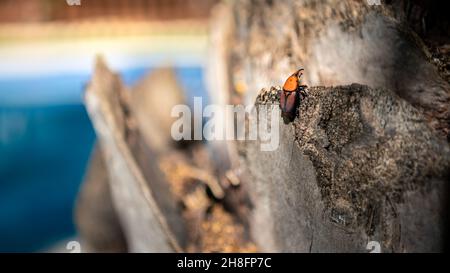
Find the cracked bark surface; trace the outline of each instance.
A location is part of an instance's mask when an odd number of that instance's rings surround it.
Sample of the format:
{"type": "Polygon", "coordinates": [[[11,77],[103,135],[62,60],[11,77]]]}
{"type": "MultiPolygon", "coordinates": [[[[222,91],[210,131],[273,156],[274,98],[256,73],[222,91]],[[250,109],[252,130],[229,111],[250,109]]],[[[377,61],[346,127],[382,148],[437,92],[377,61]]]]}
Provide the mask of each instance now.
{"type": "MultiPolygon", "coordinates": [[[[250,227],[254,238],[263,251],[302,252],[365,252],[368,241],[374,240],[380,242],[382,252],[405,252],[442,251],[447,228],[445,224],[448,206],[450,103],[450,85],[448,81],[448,59],[444,57],[448,44],[448,20],[440,20],[440,5],[424,1],[394,1],[378,6],[369,6],[365,1],[309,0],[264,1],[263,0],[233,2],[216,9],[213,33],[213,56],[221,56],[226,59],[212,67],[212,82],[225,82],[223,86],[215,86],[215,93],[228,95],[213,97],[213,103],[228,104],[279,103],[273,94],[258,95],[259,90],[282,84],[288,75],[300,67],[305,67],[305,81],[310,86],[331,86],[309,88],[311,96],[302,103],[299,117],[291,124],[280,124],[280,148],[273,152],[260,152],[260,143],[250,141],[238,146],[241,164],[247,171],[244,176],[253,205],[250,227]],[[417,30],[417,21],[431,21],[419,14],[433,14],[435,23],[425,34],[417,30]],[[442,40],[434,39],[430,32],[436,33],[442,40]],[[418,10],[419,16],[410,13],[418,10]]],[[[234,151],[227,156],[234,162],[234,151]]]]}
{"type": "MultiPolygon", "coordinates": [[[[411,15],[407,12],[409,3],[414,9],[418,1],[396,1],[378,6],[367,5],[366,1],[311,0],[263,1],[256,0],[235,3],[230,8],[233,15],[231,28],[229,56],[230,60],[229,70],[232,75],[230,80],[233,86],[245,86],[245,103],[253,103],[258,91],[271,86],[282,84],[283,80],[300,66],[305,68],[305,80],[311,86],[327,86],[357,83],[389,89],[425,113],[429,123],[445,138],[450,133],[450,87],[448,73],[448,60],[442,64],[434,56],[436,49],[427,45],[434,42],[439,44],[438,48],[448,56],[449,46],[448,19],[438,20],[436,30],[438,38],[420,36],[410,25],[411,15]],[[443,72],[442,67],[447,67],[443,72]]],[[[424,12],[446,9],[437,5],[435,8],[424,12]]],[[[434,1],[421,1],[432,6],[434,1]]]]}
{"type": "MultiPolygon", "coordinates": [[[[438,137],[419,111],[392,92],[382,89],[372,89],[366,86],[354,84],[349,86],[327,87],[315,87],[309,89],[310,96],[303,101],[299,110],[299,117],[291,124],[280,124],[280,148],[272,152],[261,152],[259,142],[248,141],[242,146],[243,162],[248,171],[251,197],[254,205],[252,223],[254,239],[267,251],[311,252],[364,252],[368,241],[379,241],[384,252],[440,251],[443,245],[446,189],[449,177],[450,161],[450,150],[445,140],[438,137]]],[[[258,96],[256,104],[278,104],[278,97],[268,96],[263,93],[258,96]]]]}

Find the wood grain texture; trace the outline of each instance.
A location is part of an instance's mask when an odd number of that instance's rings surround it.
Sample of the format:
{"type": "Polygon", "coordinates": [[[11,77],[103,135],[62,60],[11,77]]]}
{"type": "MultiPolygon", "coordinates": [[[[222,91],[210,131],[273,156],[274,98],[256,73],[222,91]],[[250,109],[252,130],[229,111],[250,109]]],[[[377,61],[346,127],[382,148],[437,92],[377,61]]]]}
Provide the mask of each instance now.
{"type": "MultiPolygon", "coordinates": [[[[411,105],[390,91],[355,84],[350,86],[309,88],[310,96],[302,102],[298,118],[291,124],[280,124],[280,148],[272,152],[264,152],[260,150],[259,142],[249,141],[242,147],[243,160],[250,177],[247,181],[252,189],[250,193],[254,207],[251,223],[254,238],[265,251],[298,252],[364,252],[368,241],[379,241],[383,252],[434,252],[442,250],[446,230],[444,226],[447,189],[450,166],[450,150],[447,143],[435,134],[423,115],[411,105]]],[[[278,99],[260,94],[256,104],[278,104],[278,99]]],[[[259,120],[264,123],[269,122],[267,117],[259,120]]]]}
{"type": "Polygon", "coordinates": [[[129,99],[119,78],[107,68],[103,61],[99,59],[92,79],[87,88],[85,95],[86,106],[98,136],[110,179],[112,195],[127,241],[130,252],[167,252],[180,251],[184,246],[186,239],[185,225],[175,199],[170,193],[168,185],[158,167],[154,154],[146,145],[137,128],[133,127],[134,122],[129,109],[129,99]]]}
{"type": "Polygon", "coordinates": [[[259,95],[259,90],[282,85],[288,76],[301,67],[305,68],[305,83],[309,86],[331,86],[310,88],[311,96],[301,104],[299,118],[289,125],[280,123],[280,148],[273,152],[261,152],[260,143],[249,141],[239,147],[242,167],[248,170],[243,176],[254,206],[250,224],[254,238],[263,251],[300,252],[365,252],[368,240],[380,241],[383,252],[427,252],[442,251],[448,227],[444,225],[448,208],[449,152],[448,137],[450,130],[450,83],[432,56],[432,47],[409,24],[408,13],[401,4],[406,1],[391,1],[380,6],[369,6],[366,1],[308,0],[264,1],[234,1],[220,10],[232,18],[228,25],[216,24],[215,34],[224,40],[219,50],[226,59],[221,80],[229,83],[228,87],[219,87],[214,91],[228,93],[228,104],[277,104],[280,99],[272,94],[259,95]]]}

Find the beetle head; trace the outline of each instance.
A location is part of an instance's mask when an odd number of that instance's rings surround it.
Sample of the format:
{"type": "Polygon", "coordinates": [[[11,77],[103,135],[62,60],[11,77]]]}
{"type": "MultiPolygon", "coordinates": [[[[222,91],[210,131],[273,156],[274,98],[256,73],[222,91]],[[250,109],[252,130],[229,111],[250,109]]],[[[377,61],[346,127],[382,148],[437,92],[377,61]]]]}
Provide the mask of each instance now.
{"type": "Polygon", "coordinates": [[[295,72],[294,75],[296,75],[297,79],[299,85],[301,85],[303,80],[302,79],[304,69],[302,68],[301,68],[295,72]]]}

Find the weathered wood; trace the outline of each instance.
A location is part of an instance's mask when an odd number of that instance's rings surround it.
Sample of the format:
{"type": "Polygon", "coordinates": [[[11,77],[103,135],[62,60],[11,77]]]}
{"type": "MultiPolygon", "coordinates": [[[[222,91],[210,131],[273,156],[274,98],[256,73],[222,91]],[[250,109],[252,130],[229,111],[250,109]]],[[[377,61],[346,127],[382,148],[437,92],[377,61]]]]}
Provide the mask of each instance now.
{"type": "MultiPolygon", "coordinates": [[[[445,138],[449,133],[450,107],[449,84],[430,56],[430,48],[404,21],[405,14],[394,5],[368,6],[365,2],[328,0],[318,2],[309,0],[287,1],[238,1],[220,6],[215,16],[217,22],[213,26],[211,54],[208,78],[212,102],[219,105],[232,104],[277,104],[277,96],[256,96],[260,88],[282,84],[285,77],[302,65],[306,70],[305,76],[309,86],[348,84],[355,82],[369,85],[353,85],[334,87],[311,87],[309,97],[302,102],[297,120],[290,124],[280,124],[281,139],[279,148],[272,152],[262,152],[258,141],[210,143],[212,154],[216,155],[214,170],[224,190],[223,206],[251,228],[252,236],[263,251],[300,252],[366,252],[367,241],[378,241],[383,252],[441,251],[445,233],[449,229],[444,224],[447,210],[450,150],[445,138]],[[252,206],[247,205],[247,193],[251,196],[252,206]]],[[[145,103],[139,106],[139,99],[131,100],[116,77],[100,63],[86,94],[87,106],[100,140],[111,180],[113,196],[131,251],[166,251],[181,250],[185,239],[183,222],[158,168],[155,157],[159,137],[165,143],[166,137],[152,135],[153,124],[145,134],[147,144],[141,136],[136,121],[146,122],[145,103]]],[[[206,212],[202,207],[195,211],[198,225],[206,212]]],[[[201,185],[192,200],[205,200],[201,185]]],[[[149,96],[152,104],[157,95],[149,96]]],[[[259,122],[268,122],[264,117],[259,122]]],[[[234,119],[228,116],[226,122],[234,119]]]]}
{"type": "Polygon", "coordinates": [[[352,86],[337,88],[312,88],[313,94],[301,108],[300,117],[293,125],[281,124],[281,141],[279,149],[274,152],[261,152],[259,143],[248,141],[241,148],[241,167],[248,169],[242,176],[252,198],[254,208],[250,226],[254,237],[262,249],[268,251],[364,251],[368,240],[379,240],[383,251],[442,251],[448,173],[449,147],[445,140],[450,130],[450,87],[446,73],[431,56],[435,54],[431,38],[425,41],[409,26],[408,15],[400,0],[374,7],[364,1],[312,0],[260,1],[232,1],[221,8],[230,23],[214,25],[216,56],[223,56],[220,79],[229,86],[215,86],[214,92],[227,94],[228,103],[253,104],[260,89],[282,84],[289,74],[304,66],[306,83],[310,86],[361,83],[371,87],[352,86]]]}
{"type": "MultiPolygon", "coordinates": [[[[210,103],[222,106],[229,104],[232,99],[231,94],[227,91],[231,89],[229,78],[229,73],[228,69],[230,65],[229,57],[231,45],[231,37],[233,29],[233,19],[226,5],[220,4],[214,8],[212,18],[218,18],[213,20],[210,33],[210,46],[208,52],[208,64],[206,72],[207,86],[210,99],[210,103]]],[[[208,143],[215,166],[222,177],[227,171],[236,167],[237,157],[235,143],[227,141],[222,141],[216,140],[208,143]]],[[[221,113],[225,117],[217,122],[224,122],[218,126],[224,127],[228,123],[234,119],[229,113],[221,113]]]]}
{"type": "Polygon", "coordinates": [[[135,125],[136,123],[129,109],[129,97],[118,76],[110,72],[102,60],[98,60],[94,75],[86,90],[85,97],[87,109],[97,133],[109,174],[113,199],[131,252],[165,252],[180,251],[186,243],[186,236],[185,225],[175,199],[170,193],[168,184],[161,173],[156,161],[155,154],[148,148],[135,125]]]}
{"type": "MultiPolygon", "coordinates": [[[[282,84],[285,78],[301,66],[306,69],[304,76],[307,84],[311,86],[327,86],[357,83],[390,89],[425,113],[431,124],[445,137],[450,134],[450,84],[439,68],[439,62],[432,57],[436,50],[427,44],[432,43],[442,44],[442,48],[448,47],[448,33],[444,33],[435,40],[431,38],[423,39],[409,27],[407,8],[403,6],[405,1],[393,1],[390,5],[382,1],[382,5],[368,5],[368,1],[310,0],[288,0],[286,1],[237,1],[231,7],[235,26],[229,42],[232,46],[228,71],[232,73],[231,81],[234,86],[245,86],[247,91],[245,97],[246,104],[253,103],[257,93],[262,88],[282,84]],[[447,45],[439,41],[447,37],[447,45]]],[[[412,7],[417,2],[435,2],[433,1],[409,1],[412,7]]],[[[445,8],[443,1],[434,9],[445,8]]],[[[439,29],[439,23],[446,24],[446,21],[438,21],[435,28],[439,29]]],[[[440,27],[448,31],[448,24],[440,27]]]]}
{"type": "Polygon", "coordinates": [[[135,118],[138,127],[144,138],[146,143],[154,152],[162,153],[174,148],[175,143],[171,136],[171,126],[177,118],[171,117],[171,111],[174,105],[186,104],[186,100],[181,86],[178,82],[173,68],[166,67],[156,69],[140,80],[130,91],[130,110],[135,118]]]}
{"type": "Polygon", "coordinates": [[[89,166],[86,177],[77,198],[77,203],[75,217],[78,232],[83,242],[82,249],[85,252],[127,252],[127,247],[126,240],[123,233],[122,228],[115,209],[111,194],[107,169],[104,162],[103,156],[98,145],[96,145],[89,161],[89,166]]]}
{"type": "MultiPolygon", "coordinates": [[[[208,63],[206,71],[207,86],[211,104],[219,105],[223,111],[226,105],[243,103],[239,97],[235,96],[229,92],[232,88],[230,78],[230,67],[231,63],[230,56],[232,52],[234,30],[235,26],[233,16],[230,12],[229,6],[224,3],[220,3],[213,9],[210,36],[210,43],[208,53],[208,63]]],[[[212,158],[215,171],[226,194],[223,202],[228,209],[238,216],[241,222],[248,225],[249,198],[247,192],[246,185],[240,183],[240,177],[241,170],[239,164],[239,157],[235,141],[223,140],[214,140],[207,143],[212,158]]],[[[234,114],[225,111],[219,114],[225,118],[216,120],[224,123],[217,126],[224,128],[234,123],[235,119],[234,114]]]]}
{"type": "MultiPolygon", "coordinates": [[[[170,134],[170,126],[174,120],[170,115],[170,111],[174,105],[182,103],[184,99],[173,73],[166,69],[154,71],[128,93],[114,74],[100,61],[86,93],[87,106],[100,140],[113,195],[112,201],[117,210],[130,251],[164,251],[171,250],[195,252],[226,251],[236,251],[253,252],[257,250],[254,244],[249,240],[247,228],[242,222],[235,220],[245,218],[241,211],[242,201],[237,194],[241,188],[238,184],[223,190],[216,175],[216,171],[205,148],[202,143],[183,142],[183,148],[173,143],[170,134]],[[180,205],[182,209],[178,211],[174,204],[180,205]]],[[[91,230],[80,223],[87,235],[88,243],[91,230]]],[[[92,214],[84,213],[84,224],[92,214]]],[[[85,205],[92,204],[94,200],[83,200],[85,205]]],[[[96,244],[95,238],[91,243],[96,244]]]]}
{"type": "MultiPolygon", "coordinates": [[[[332,88],[322,87],[311,88],[309,97],[301,104],[299,116],[292,124],[280,124],[280,148],[272,152],[262,152],[258,142],[248,141],[242,147],[244,162],[250,177],[245,181],[251,185],[251,195],[254,207],[251,225],[254,238],[264,251],[313,252],[364,252],[368,242],[373,240],[381,243],[381,252],[433,252],[442,250],[446,228],[443,224],[446,216],[445,205],[450,174],[450,149],[445,141],[436,136],[419,111],[393,93],[382,89],[374,89],[356,84],[332,88]]],[[[256,104],[277,104],[279,99],[271,100],[269,96],[259,96],[256,104]]],[[[259,121],[266,123],[268,116],[259,121]]]]}

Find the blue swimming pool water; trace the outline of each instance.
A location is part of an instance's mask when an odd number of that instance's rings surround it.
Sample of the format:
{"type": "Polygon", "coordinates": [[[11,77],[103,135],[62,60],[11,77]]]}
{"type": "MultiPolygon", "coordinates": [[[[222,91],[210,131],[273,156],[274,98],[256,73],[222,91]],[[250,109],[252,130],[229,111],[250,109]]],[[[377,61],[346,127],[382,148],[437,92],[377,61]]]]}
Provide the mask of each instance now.
{"type": "MultiPolygon", "coordinates": [[[[95,140],[95,134],[82,102],[82,92],[90,74],[85,74],[73,74],[40,76],[0,79],[0,252],[24,252],[41,250],[60,240],[72,236],[76,233],[73,221],[73,211],[75,198],[83,178],[89,156],[95,140]]],[[[185,88],[188,97],[204,96],[203,73],[201,67],[189,67],[176,69],[178,78],[185,88]]],[[[120,71],[125,83],[131,85],[152,68],[139,67],[120,71]]]]}

